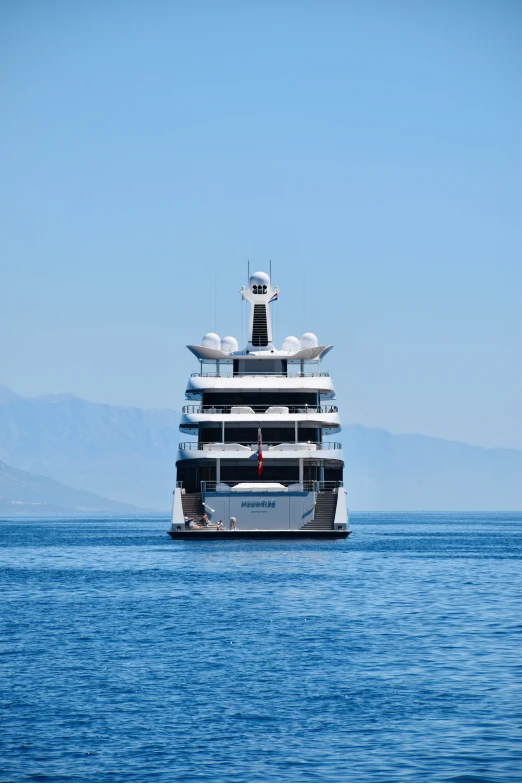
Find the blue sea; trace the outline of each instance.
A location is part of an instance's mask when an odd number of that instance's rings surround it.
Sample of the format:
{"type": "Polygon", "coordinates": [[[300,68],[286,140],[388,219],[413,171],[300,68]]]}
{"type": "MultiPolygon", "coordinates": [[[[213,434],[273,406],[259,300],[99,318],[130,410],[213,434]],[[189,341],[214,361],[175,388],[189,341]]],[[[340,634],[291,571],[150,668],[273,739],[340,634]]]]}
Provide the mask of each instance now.
{"type": "Polygon", "coordinates": [[[344,542],[174,542],[166,534],[168,519],[40,520],[0,521],[1,677],[0,780],[90,783],[205,781],[233,783],[277,781],[511,783],[522,779],[522,514],[369,514],[352,515],[352,536],[344,542]]]}

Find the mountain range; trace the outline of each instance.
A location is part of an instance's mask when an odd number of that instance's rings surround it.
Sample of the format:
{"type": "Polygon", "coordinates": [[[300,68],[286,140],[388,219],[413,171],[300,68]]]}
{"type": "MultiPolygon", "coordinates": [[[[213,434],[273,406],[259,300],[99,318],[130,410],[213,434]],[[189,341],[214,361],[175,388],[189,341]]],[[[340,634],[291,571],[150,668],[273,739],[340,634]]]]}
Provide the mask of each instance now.
{"type": "Polygon", "coordinates": [[[171,501],[175,472],[175,463],[178,435],[179,413],[172,411],[143,410],[91,403],[68,394],[25,398],[0,386],[0,459],[9,465],[28,472],[42,474],[77,489],[94,493],[113,500],[149,509],[168,510],[171,501]]]}
{"type": "MultiPolygon", "coordinates": [[[[58,486],[48,487],[48,496],[56,506],[70,507],[111,502],[166,512],[169,508],[174,484],[177,443],[181,439],[178,428],[180,414],[173,410],[128,408],[87,402],[70,394],[23,397],[0,385],[0,458],[4,463],[1,494],[10,497],[6,483],[20,481],[20,476],[6,474],[7,466],[33,474],[41,482],[45,477],[65,485],[62,492],[76,490],[98,496],[90,500],[68,496],[61,502],[58,486]]],[[[342,437],[345,453],[345,480],[351,510],[522,510],[522,451],[511,449],[490,449],[418,435],[396,435],[381,429],[351,424],[343,428],[342,437]]],[[[34,482],[33,502],[37,502],[39,483],[34,482]]]]}
{"type": "Polygon", "coordinates": [[[88,515],[123,515],[140,513],[140,509],[128,504],[120,503],[103,498],[91,493],[69,487],[53,479],[13,468],[0,461],[0,516],[27,516],[88,515]]]}

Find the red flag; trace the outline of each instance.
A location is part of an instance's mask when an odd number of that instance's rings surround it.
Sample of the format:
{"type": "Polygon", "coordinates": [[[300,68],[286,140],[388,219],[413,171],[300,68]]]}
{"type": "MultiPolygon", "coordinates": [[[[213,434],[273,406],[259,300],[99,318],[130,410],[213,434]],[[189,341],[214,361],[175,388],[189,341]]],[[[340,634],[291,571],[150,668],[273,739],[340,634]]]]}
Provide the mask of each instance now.
{"type": "Polygon", "coordinates": [[[259,478],[262,474],[263,466],[262,439],[261,428],[258,428],[258,449],[257,453],[258,463],[258,474],[259,478]]]}

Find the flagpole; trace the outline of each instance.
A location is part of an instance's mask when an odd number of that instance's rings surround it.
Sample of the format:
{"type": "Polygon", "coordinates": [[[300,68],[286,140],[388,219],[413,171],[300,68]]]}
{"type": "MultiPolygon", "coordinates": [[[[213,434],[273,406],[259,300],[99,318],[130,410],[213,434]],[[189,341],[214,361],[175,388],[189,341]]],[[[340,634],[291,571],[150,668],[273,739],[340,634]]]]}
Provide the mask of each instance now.
{"type": "Polygon", "coordinates": [[[257,454],[258,462],[258,477],[261,477],[263,468],[262,440],[261,428],[258,428],[258,450],[257,454]]]}

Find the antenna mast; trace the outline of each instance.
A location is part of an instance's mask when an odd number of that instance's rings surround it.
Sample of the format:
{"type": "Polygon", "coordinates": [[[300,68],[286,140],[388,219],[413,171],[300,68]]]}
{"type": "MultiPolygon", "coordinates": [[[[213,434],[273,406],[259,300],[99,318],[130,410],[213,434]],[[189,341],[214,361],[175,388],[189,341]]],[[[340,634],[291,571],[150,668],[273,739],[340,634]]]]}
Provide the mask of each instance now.
{"type": "Polygon", "coordinates": [[[214,267],[214,326],[215,334],[217,331],[217,293],[216,286],[217,284],[216,267],[214,267]]]}

